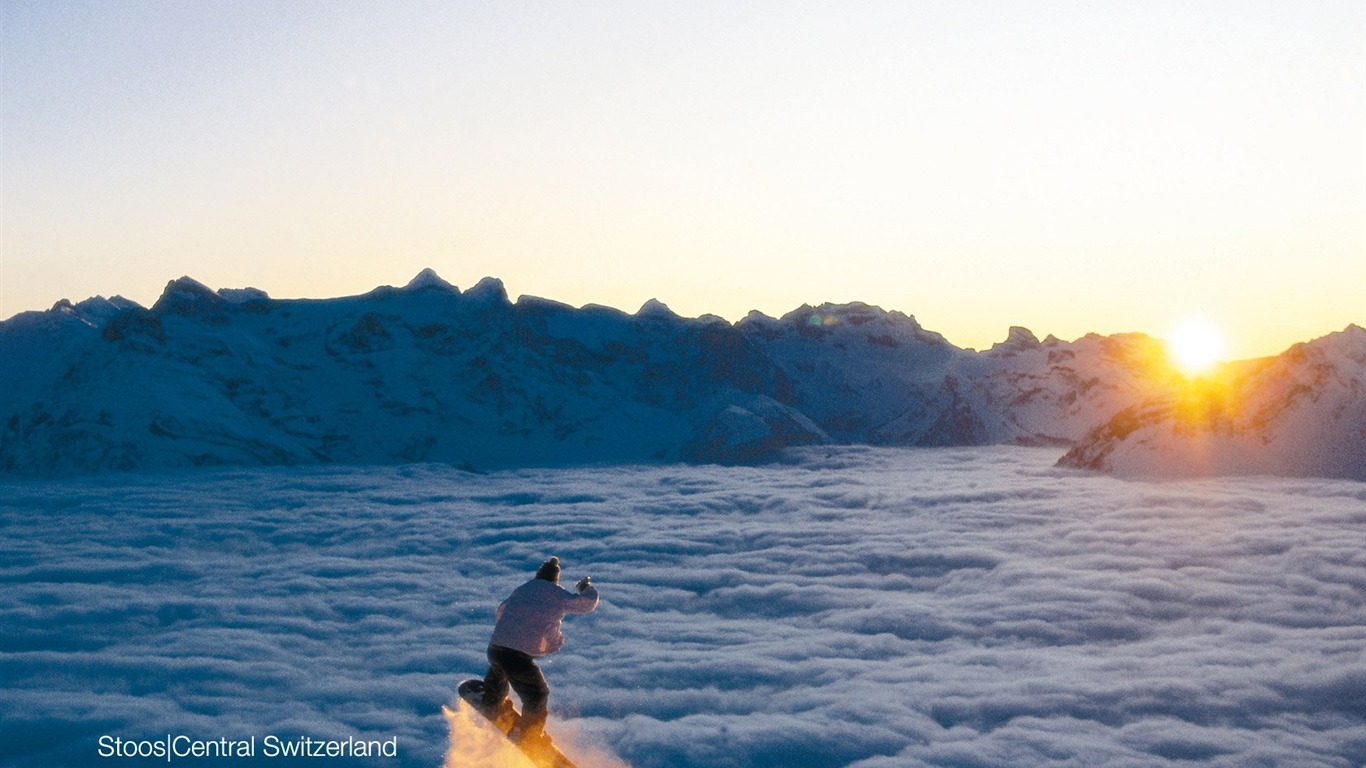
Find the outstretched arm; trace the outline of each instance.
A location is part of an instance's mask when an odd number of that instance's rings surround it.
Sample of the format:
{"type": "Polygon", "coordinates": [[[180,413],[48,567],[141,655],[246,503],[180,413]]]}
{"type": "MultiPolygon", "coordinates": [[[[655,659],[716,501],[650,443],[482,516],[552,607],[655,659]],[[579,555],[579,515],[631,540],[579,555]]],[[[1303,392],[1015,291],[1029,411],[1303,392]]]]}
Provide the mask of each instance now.
{"type": "Polygon", "coordinates": [[[598,591],[592,586],[590,577],[586,577],[577,584],[578,594],[570,597],[566,604],[567,613],[584,614],[591,612],[598,606],[599,600],[598,591]]]}

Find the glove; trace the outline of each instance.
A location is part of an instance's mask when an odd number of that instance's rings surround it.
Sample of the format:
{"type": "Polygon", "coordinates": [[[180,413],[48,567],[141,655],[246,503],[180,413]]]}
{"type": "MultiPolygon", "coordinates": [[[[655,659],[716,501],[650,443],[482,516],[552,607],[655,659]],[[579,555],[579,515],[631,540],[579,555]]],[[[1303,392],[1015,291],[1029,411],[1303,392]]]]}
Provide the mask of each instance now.
{"type": "Polygon", "coordinates": [[[586,576],[577,583],[576,588],[579,593],[583,593],[587,589],[592,586],[591,581],[591,576],[586,576]]]}

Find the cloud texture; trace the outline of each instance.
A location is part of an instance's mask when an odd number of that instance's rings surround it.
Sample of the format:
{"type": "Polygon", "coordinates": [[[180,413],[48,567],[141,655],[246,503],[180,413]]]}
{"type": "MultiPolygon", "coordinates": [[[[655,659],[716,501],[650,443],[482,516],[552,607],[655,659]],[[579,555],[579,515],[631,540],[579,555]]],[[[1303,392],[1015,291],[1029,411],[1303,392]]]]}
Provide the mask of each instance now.
{"type": "Polygon", "coordinates": [[[1240,478],[1151,484],[1055,470],[1050,449],[820,449],[766,467],[640,466],[510,471],[481,477],[441,467],[270,469],[9,483],[0,488],[0,628],[0,756],[8,766],[90,765],[102,734],[140,740],[170,733],[223,737],[399,738],[399,758],[375,765],[434,766],[443,762],[452,726],[440,712],[460,678],[482,672],[493,607],[549,554],[561,556],[568,581],[590,572],[605,598],[597,613],[566,620],[567,648],[544,665],[553,688],[551,729],[564,740],[643,768],[971,766],[1353,766],[1366,758],[1366,486],[1347,481],[1240,478]]]}

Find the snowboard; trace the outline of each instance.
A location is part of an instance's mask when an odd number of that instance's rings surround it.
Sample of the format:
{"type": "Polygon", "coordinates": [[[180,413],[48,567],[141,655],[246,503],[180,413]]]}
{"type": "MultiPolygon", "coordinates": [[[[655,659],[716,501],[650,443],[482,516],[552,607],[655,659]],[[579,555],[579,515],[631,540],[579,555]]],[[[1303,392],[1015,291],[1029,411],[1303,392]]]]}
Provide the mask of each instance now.
{"type": "MultiPolygon", "coordinates": [[[[486,687],[481,679],[469,679],[460,683],[457,690],[461,698],[489,721],[506,736],[520,720],[520,714],[509,699],[504,699],[498,708],[490,708],[483,703],[483,694],[486,687]]],[[[578,768],[554,744],[549,735],[543,732],[539,737],[517,741],[510,741],[534,763],[541,768],[578,768]]]]}

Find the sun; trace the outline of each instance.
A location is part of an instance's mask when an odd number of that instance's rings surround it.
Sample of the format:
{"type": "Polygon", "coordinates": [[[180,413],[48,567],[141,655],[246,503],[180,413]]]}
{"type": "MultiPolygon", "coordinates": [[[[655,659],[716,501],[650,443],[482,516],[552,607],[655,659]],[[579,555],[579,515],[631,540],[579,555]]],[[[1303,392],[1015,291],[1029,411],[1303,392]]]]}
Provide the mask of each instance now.
{"type": "Polygon", "coordinates": [[[1224,347],[1222,336],[1217,327],[1203,317],[1195,317],[1183,321],[1172,330],[1166,342],[1168,354],[1175,365],[1181,372],[1190,377],[1198,376],[1208,372],[1220,362],[1224,347]]]}

